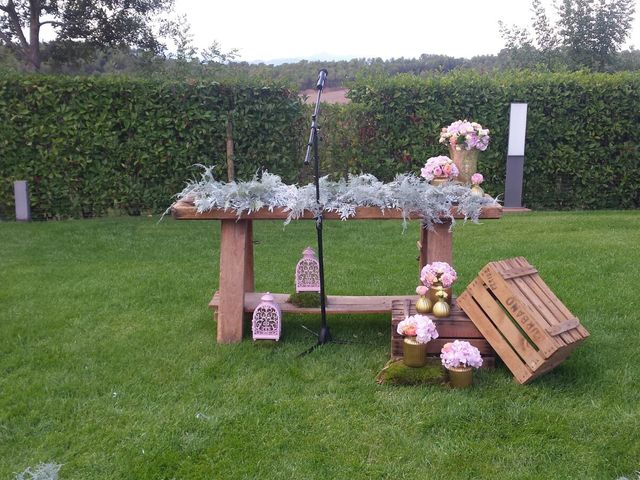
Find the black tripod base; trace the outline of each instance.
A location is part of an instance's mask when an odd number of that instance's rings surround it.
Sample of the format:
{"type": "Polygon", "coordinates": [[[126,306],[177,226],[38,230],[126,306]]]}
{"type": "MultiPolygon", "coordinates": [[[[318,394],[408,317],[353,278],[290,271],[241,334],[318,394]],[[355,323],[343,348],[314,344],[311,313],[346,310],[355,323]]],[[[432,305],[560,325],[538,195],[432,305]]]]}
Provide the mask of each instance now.
{"type": "Polygon", "coordinates": [[[313,352],[318,348],[329,343],[336,344],[350,344],[354,342],[339,340],[334,340],[331,335],[328,326],[322,326],[319,333],[316,333],[307,328],[303,326],[303,328],[309,331],[318,337],[317,343],[306,350],[297,355],[297,358],[302,357],[313,352]]]}

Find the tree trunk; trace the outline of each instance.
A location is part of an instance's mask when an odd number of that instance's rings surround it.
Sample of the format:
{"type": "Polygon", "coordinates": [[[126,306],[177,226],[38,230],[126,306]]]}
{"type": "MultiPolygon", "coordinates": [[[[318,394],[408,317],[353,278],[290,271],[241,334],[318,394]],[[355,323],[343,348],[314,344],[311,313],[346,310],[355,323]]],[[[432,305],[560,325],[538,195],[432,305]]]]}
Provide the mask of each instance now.
{"type": "Polygon", "coordinates": [[[41,66],[40,43],[39,37],[40,27],[40,8],[41,10],[40,0],[30,0],[30,13],[29,36],[29,51],[27,55],[29,64],[29,69],[33,71],[39,71],[41,66]]]}

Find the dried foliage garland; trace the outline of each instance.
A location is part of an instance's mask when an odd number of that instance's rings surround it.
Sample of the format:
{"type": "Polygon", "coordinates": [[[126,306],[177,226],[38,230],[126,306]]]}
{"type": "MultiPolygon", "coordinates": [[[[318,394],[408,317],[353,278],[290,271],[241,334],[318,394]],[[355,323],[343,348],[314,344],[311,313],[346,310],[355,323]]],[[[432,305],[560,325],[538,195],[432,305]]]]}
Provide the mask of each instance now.
{"type": "Polygon", "coordinates": [[[238,216],[265,208],[271,211],[275,208],[282,208],[289,213],[285,224],[302,216],[306,210],[317,214],[319,209],[338,213],[343,221],[354,216],[357,207],[373,206],[382,209],[401,209],[405,225],[410,216],[422,216],[425,227],[432,228],[433,224],[448,220],[455,222],[451,212],[454,205],[466,219],[477,222],[483,206],[494,204],[496,199],[472,195],[470,188],[455,183],[433,186],[413,174],[400,174],[390,183],[381,182],[371,174],[350,175],[348,180],[331,181],[327,176],[320,179],[320,206],[316,201],[314,184],[309,184],[301,187],[284,184],[279,176],[265,172],[248,181],[232,182],[222,182],[215,179],[212,173],[213,167],[200,166],[204,169],[200,180],[189,182],[185,189],[177,195],[177,200],[192,200],[199,213],[214,209],[233,210],[238,216]]]}

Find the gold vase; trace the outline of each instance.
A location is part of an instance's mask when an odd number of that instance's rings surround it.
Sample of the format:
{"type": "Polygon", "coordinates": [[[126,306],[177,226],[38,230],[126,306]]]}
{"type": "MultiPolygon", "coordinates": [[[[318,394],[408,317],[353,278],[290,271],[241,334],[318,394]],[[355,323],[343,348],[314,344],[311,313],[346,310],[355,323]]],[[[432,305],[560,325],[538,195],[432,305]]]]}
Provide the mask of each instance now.
{"type": "Polygon", "coordinates": [[[446,299],[441,298],[433,305],[432,312],[433,315],[438,318],[444,318],[450,316],[450,305],[444,300],[446,299]]]}
{"type": "Polygon", "coordinates": [[[451,367],[447,368],[449,379],[450,386],[454,388],[467,388],[471,386],[473,382],[473,367],[451,367]]]}
{"type": "Polygon", "coordinates": [[[475,196],[483,197],[484,195],[484,190],[478,185],[473,185],[471,188],[471,194],[475,196]]]}
{"type": "Polygon", "coordinates": [[[439,299],[437,292],[442,288],[447,295],[445,301],[451,306],[452,292],[452,287],[444,288],[438,281],[429,287],[429,298],[431,302],[432,308],[436,304],[439,299]]]}
{"type": "Polygon", "coordinates": [[[434,177],[430,182],[431,185],[436,186],[442,185],[446,183],[449,179],[447,177],[443,176],[441,177],[434,177]]]}
{"type": "Polygon", "coordinates": [[[449,148],[450,152],[450,156],[459,171],[458,180],[459,181],[464,184],[470,184],[472,175],[477,172],[477,161],[479,150],[475,149],[469,150],[458,150],[451,146],[449,148]]]}
{"type": "Polygon", "coordinates": [[[416,367],[416,368],[425,366],[427,362],[427,344],[418,343],[415,336],[405,336],[403,342],[403,361],[406,366],[411,367],[416,367]]]}
{"type": "Polygon", "coordinates": [[[420,314],[426,314],[430,312],[432,308],[432,302],[427,296],[421,295],[417,301],[416,302],[416,312],[420,314]]]}

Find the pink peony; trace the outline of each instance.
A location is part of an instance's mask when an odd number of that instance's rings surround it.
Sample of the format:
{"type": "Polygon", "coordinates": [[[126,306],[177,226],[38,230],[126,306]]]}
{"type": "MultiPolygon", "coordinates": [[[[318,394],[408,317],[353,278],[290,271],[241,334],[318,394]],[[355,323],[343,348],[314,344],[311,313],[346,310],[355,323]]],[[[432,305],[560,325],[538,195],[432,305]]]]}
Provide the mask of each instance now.
{"type": "Polygon", "coordinates": [[[421,285],[416,288],[416,292],[417,294],[422,296],[427,295],[428,291],[428,287],[421,285]]]}

